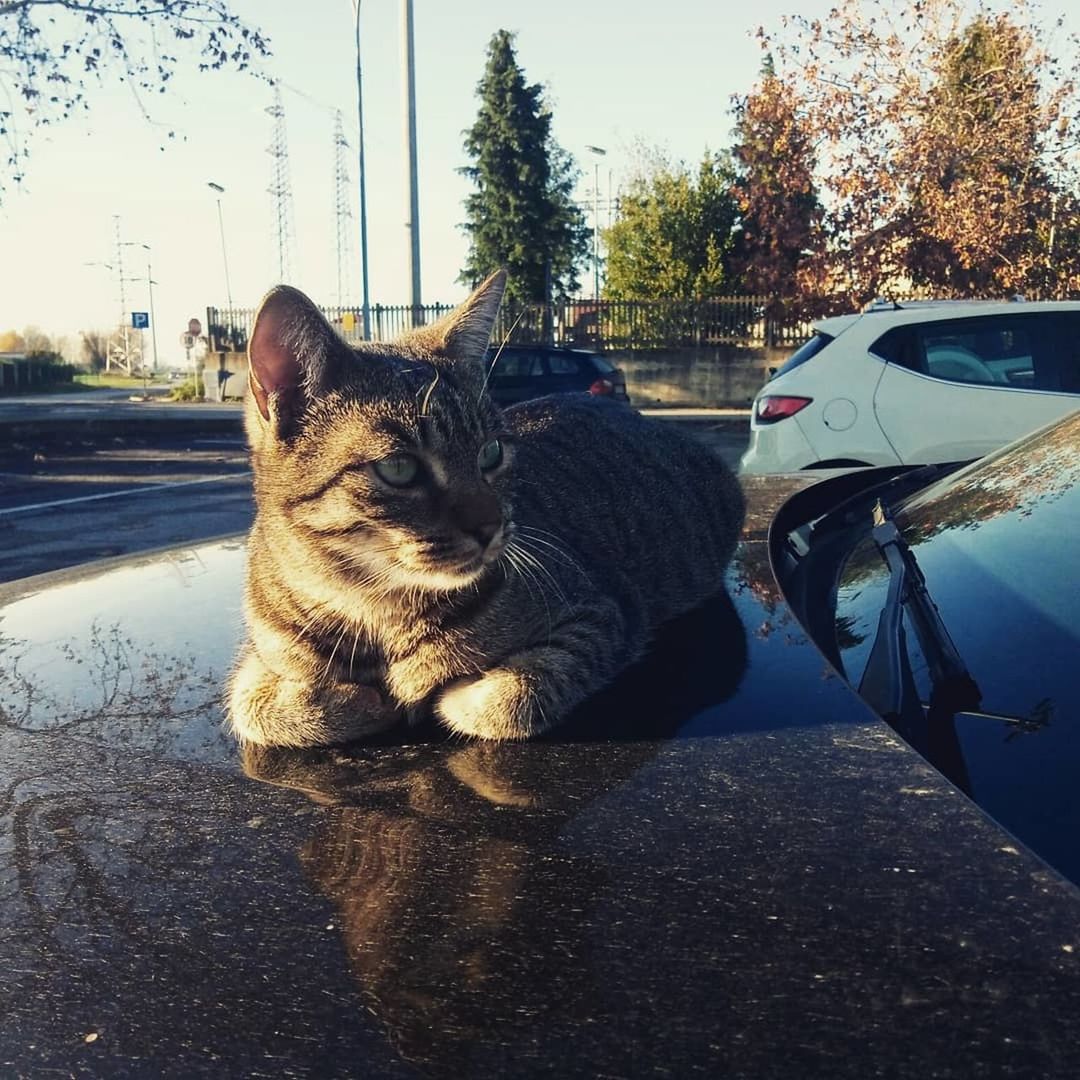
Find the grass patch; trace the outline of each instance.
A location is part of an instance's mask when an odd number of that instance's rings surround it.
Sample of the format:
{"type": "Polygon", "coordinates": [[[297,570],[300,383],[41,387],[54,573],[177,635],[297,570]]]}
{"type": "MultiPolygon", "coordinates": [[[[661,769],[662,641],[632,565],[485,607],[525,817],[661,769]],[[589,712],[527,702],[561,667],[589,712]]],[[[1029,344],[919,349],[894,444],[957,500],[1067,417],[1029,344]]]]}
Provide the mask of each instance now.
{"type": "Polygon", "coordinates": [[[86,374],[80,373],[75,375],[75,386],[83,388],[96,388],[129,389],[133,390],[142,389],[144,381],[142,376],[131,376],[124,374],[113,373],[101,374],[86,374]]]}

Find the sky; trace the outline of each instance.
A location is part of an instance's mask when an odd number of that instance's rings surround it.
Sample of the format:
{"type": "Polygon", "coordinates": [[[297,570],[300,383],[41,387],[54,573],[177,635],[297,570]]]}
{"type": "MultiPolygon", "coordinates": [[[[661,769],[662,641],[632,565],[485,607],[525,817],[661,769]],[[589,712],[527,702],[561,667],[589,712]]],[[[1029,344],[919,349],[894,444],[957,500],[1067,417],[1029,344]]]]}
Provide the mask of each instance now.
{"type": "MultiPolygon", "coordinates": [[[[89,110],[32,137],[24,183],[10,186],[0,205],[0,331],[36,326],[55,336],[117,325],[122,311],[115,271],[119,223],[126,312],[149,310],[148,269],[152,277],[159,367],[183,363],[181,336],[192,316],[204,321],[207,305],[227,306],[225,263],[234,304],[251,307],[280,278],[272,181],[273,93],[267,83],[238,72],[197,73],[193,59],[174,79],[167,94],[138,101],[127,86],[108,80],[90,87],[89,110]],[[207,186],[210,180],[226,189],[220,196],[207,186]]],[[[782,14],[824,15],[829,0],[763,0],[744,6],[713,0],[668,0],[655,6],[612,0],[414,0],[422,298],[425,303],[460,301],[466,290],[455,281],[466,256],[462,203],[471,186],[456,170],[466,164],[462,133],[475,121],[488,41],[499,28],[515,32],[518,60],[529,82],[543,85],[556,140],[583,169],[577,195],[591,210],[594,182],[604,206],[627,174],[638,142],[688,162],[731,143],[730,96],[750,91],[762,63],[754,29],[777,30],[782,14]],[[587,151],[589,144],[608,151],[602,158],[587,151]]],[[[325,305],[338,299],[333,136],[336,109],[344,116],[354,236],[347,293],[355,304],[360,298],[355,35],[351,0],[234,0],[233,9],[268,34],[273,54],[260,69],[282,85],[295,236],[287,280],[325,305]]],[[[362,0],[361,23],[370,297],[373,303],[409,302],[402,0],[362,0]]]]}

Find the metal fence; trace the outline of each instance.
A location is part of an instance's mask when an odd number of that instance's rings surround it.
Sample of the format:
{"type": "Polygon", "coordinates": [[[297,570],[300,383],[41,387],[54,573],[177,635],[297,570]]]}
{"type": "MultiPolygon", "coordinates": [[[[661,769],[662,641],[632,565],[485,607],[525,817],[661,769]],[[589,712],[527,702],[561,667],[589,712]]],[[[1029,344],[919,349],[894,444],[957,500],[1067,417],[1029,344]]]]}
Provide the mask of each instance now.
{"type": "MultiPolygon", "coordinates": [[[[514,344],[550,344],[606,351],[651,350],[709,346],[792,347],[810,335],[810,321],[804,310],[791,311],[780,301],[761,296],[738,295],[703,301],[618,301],[570,300],[552,304],[515,305],[509,302],[501,308],[493,339],[514,344]]],[[[415,326],[428,325],[451,310],[454,305],[438,304],[420,306],[375,304],[369,310],[371,338],[378,341],[390,341],[415,326]]],[[[255,309],[207,308],[207,325],[212,352],[245,351],[255,309]]],[[[322,312],[348,342],[357,342],[363,338],[363,313],[360,307],[321,307],[322,312]]]]}

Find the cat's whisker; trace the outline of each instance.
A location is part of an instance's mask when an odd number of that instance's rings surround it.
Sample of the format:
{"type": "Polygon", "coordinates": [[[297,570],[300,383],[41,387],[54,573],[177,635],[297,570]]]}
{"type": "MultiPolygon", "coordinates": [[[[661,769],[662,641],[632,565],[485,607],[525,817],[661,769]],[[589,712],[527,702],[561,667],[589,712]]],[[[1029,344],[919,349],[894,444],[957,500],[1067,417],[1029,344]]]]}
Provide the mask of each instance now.
{"type": "Polygon", "coordinates": [[[543,578],[547,579],[564,610],[569,608],[570,604],[555,578],[535,553],[530,552],[521,545],[519,540],[518,555],[532,567],[532,573],[543,596],[548,624],[548,639],[550,639],[552,624],[552,615],[550,606],[547,601],[543,578]]]}
{"type": "MultiPolygon", "coordinates": [[[[522,539],[543,545],[553,551],[561,560],[581,574],[590,584],[588,575],[579,561],[563,549],[560,545],[544,539],[535,533],[545,533],[545,530],[540,530],[530,526],[517,526],[522,539]]],[[[554,534],[546,533],[546,535],[554,537],[554,534]]]]}
{"type": "Polygon", "coordinates": [[[535,595],[532,588],[529,576],[527,576],[519,558],[518,552],[510,545],[505,550],[506,561],[518,577],[521,578],[527,589],[531,598],[535,600],[535,595]]]}
{"type": "Polygon", "coordinates": [[[533,595],[529,580],[534,581],[545,609],[548,630],[547,631],[549,641],[552,627],[551,610],[541,579],[537,578],[534,568],[535,561],[526,557],[526,553],[512,542],[505,550],[511,558],[512,563],[516,566],[532,597],[533,595]]]}
{"type": "Polygon", "coordinates": [[[332,623],[334,620],[334,614],[328,610],[325,605],[321,605],[297,632],[292,639],[292,644],[298,646],[306,635],[317,626],[327,623],[332,623]]]}
{"type": "Polygon", "coordinates": [[[504,336],[497,350],[485,375],[481,388],[481,394],[485,391],[496,362],[509,341],[512,334],[521,320],[525,312],[523,307],[514,322],[504,336]]]}
{"type": "Polygon", "coordinates": [[[527,560],[535,568],[537,572],[543,574],[550,583],[563,606],[570,607],[569,603],[557,580],[548,567],[544,565],[538,554],[528,549],[527,543],[530,538],[519,536],[516,540],[518,554],[527,560]]]}
{"type": "Polygon", "coordinates": [[[328,679],[337,653],[349,629],[349,622],[344,622],[335,642],[334,647],[323,671],[323,680],[328,679]]]}
{"type": "Polygon", "coordinates": [[[353,674],[356,652],[362,629],[362,625],[356,622],[353,638],[353,642],[349,662],[348,673],[351,680],[353,674]]]}

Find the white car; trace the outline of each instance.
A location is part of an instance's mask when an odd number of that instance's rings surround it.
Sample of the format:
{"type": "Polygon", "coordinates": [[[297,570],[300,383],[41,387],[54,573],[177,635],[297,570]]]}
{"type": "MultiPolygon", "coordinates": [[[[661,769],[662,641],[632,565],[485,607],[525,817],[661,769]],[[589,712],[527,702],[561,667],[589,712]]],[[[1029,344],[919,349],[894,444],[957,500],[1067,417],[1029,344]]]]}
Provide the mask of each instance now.
{"type": "Polygon", "coordinates": [[[1028,302],[1007,301],[876,302],[860,313],[822,319],[814,324],[814,336],[796,351],[759,392],[752,406],[750,445],[740,461],[742,473],[761,474],[846,465],[926,464],[974,459],[1080,407],[1080,302],[1028,302]]]}

